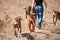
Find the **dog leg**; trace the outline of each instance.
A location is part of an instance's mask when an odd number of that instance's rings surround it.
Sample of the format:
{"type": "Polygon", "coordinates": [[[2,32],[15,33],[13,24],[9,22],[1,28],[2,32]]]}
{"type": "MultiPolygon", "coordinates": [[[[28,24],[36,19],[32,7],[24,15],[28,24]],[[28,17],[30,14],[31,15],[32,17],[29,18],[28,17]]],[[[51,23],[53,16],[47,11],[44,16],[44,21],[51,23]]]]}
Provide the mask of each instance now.
{"type": "Polygon", "coordinates": [[[19,31],[21,34],[21,28],[20,26],[19,31]]]}
{"type": "Polygon", "coordinates": [[[17,37],[16,27],[14,30],[14,35],[17,37]]]}
{"type": "Polygon", "coordinates": [[[32,25],[32,32],[35,32],[35,22],[33,22],[32,25]]]}
{"type": "Polygon", "coordinates": [[[31,21],[29,21],[28,24],[29,30],[31,34],[31,21]]]}
{"type": "Polygon", "coordinates": [[[56,25],[56,21],[57,21],[56,15],[53,15],[53,21],[54,25],[56,25]]]}

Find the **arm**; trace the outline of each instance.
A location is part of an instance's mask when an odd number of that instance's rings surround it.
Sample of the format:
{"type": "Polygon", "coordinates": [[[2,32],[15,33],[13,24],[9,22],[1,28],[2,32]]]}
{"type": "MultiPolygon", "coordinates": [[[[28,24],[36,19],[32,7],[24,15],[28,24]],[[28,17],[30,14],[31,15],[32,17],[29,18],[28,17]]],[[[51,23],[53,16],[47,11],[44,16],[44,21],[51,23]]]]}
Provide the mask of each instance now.
{"type": "Polygon", "coordinates": [[[35,4],[34,0],[32,0],[32,2],[31,11],[33,11],[33,8],[35,4]]]}
{"type": "Polygon", "coordinates": [[[47,8],[47,4],[45,0],[43,0],[44,3],[46,8],[47,8]]]}

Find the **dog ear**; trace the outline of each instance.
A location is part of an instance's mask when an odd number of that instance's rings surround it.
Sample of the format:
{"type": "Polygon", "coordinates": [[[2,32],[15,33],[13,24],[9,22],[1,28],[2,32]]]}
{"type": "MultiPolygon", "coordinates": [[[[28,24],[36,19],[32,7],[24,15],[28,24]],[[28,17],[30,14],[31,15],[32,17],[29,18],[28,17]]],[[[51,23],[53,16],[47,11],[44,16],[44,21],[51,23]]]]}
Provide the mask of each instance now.
{"type": "Polygon", "coordinates": [[[26,10],[26,7],[22,8],[26,10]]]}
{"type": "Polygon", "coordinates": [[[17,17],[14,19],[17,20],[17,17]]]}
{"type": "Polygon", "coordinates": [[[26,10],[27,8],[27,6],[24,6],[23,9],[26,10]]]}

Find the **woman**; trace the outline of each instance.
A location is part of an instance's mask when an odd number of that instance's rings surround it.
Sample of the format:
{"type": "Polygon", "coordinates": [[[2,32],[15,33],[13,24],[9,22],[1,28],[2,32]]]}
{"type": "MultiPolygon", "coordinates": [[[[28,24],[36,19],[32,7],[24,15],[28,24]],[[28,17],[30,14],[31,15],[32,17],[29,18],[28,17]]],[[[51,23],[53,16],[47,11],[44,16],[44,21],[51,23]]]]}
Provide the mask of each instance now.
{"type": "Polygon", "coordinates": [[[32,10],[34,6],[35,7],[35,11],[38,17],[38,27],[41,28],[41,25],[43,16],[43,12],[44,8],[43,9],[43,4],[44,2],[46,8],[47,6],[47,5],[45,1],[46,0],[33,0],[32,5],[32,10]]]}

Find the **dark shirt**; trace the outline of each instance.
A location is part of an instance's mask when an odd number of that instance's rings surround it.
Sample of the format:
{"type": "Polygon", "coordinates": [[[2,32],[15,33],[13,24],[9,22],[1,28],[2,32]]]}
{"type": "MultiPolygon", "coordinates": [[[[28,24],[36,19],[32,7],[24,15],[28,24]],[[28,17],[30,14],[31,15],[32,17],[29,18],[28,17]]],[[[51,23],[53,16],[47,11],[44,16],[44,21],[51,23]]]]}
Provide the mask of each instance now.
{"type": "Polygon", "coordinates": [[[35,0],[36,5],[42,5],[43,1],[44,0],[35,0]]]}

